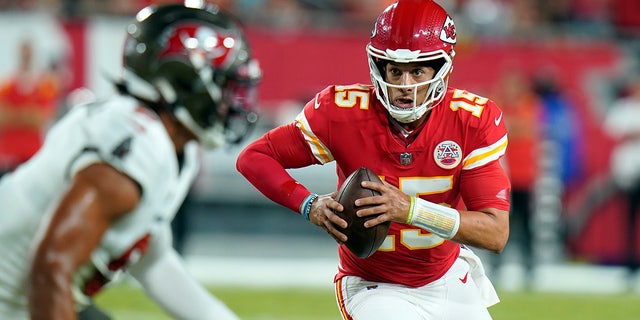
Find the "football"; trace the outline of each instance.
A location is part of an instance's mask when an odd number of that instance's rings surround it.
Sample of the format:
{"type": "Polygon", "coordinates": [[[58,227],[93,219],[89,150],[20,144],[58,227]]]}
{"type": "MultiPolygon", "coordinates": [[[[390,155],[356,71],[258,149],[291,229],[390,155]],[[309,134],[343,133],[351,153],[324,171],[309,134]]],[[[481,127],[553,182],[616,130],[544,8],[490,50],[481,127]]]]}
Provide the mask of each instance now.
{"type": "Polygon", "coordinates": [[[363,227],[365,222],[376,216],[360,217],[356,216],[356,211],[365,207],[355,207],[355,200],[381,194],[374,190],[364,188],[360,185],[362,181],[369,181],[382,182],[378,176],[371,170],[365,167],[361,167],[348,176],[338,190],[336,197],[336,201],[340,202],[344,207],[343,212],[334,212],[348,223],[347,229],[337,228],[349,238],[345,244],[350,251],[360,258],[366,258],[372,255],[380,246],[384,240],[389,230],[390,222],[383,223],[370,228],[363,227]]]}

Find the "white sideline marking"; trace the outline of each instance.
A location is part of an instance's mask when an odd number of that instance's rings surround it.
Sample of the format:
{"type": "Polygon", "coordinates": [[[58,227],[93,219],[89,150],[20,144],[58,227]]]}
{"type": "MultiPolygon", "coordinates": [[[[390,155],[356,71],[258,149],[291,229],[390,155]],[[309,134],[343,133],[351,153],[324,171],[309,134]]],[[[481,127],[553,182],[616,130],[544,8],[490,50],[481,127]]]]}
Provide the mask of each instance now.
{"type": "Polygon", "coordinates": [[[269,258],[222,257],[204,256],[187,256],[185,259],[188,267],[196,279],[208,285],[224,285],[256,287],[292,287],[333,288],[333,279],[337,269],[337,261],[325,258],[319,259],[269,258]]]}
{"type": "MultiPolygon", "coordinates": [[[[206,285],[217,286],[235,286],[255,288],[293,287],[333,289],[333,278],[337,269],[337,260],[325,258],[275,258],[253,257],[227,257],[200,255],[187,255],[185,259],[189,270],[193,273],[194,277],[206,285]]],[[[640,292],[640,275],[631,275],[624,267],[614,267],[591,265],[565,264],[540,266],[534,269],[530,279],[522,279],[527,276],[521,272],[510,272],[501,276],[497,275],[492,280],[497,290],[517,291],[525,287],[513,288],[503,284],[510,282],[519,282],[524,283],[528,281],[532,290],[543,292],[589,293],[614,294],[632,291],[640,292]]]]}

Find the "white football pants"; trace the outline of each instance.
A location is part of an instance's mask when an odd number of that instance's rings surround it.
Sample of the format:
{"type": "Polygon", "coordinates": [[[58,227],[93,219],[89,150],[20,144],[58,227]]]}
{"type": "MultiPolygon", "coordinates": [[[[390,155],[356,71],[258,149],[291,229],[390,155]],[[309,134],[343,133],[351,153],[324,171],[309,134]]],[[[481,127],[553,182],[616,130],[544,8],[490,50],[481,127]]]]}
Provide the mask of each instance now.
{"type": "Polygon", "coordinates": [[[490,320],[491,316],[486,308],[500,301],[491,283],[484,273],[484,269],[478,257],[470,250],[462,247],[460,255],[456,261],[443,277],[422,287],[414,288],[396,284],[370,282],[354,276],[346,276],[336,283],[336,291],[337,302],[344,320],[387,320],[392,319],[415,320],[490,320]]]}

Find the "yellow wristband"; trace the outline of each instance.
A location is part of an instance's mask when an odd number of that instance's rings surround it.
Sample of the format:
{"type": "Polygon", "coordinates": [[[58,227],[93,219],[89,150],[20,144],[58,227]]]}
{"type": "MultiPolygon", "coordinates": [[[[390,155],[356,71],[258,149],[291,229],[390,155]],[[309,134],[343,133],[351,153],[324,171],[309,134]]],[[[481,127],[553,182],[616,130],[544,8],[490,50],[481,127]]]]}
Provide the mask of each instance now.
{"type": "Polygon", "coordinates": [[[415,204],[416,198],[412,196],[411,198],[410,196],[410,206],[406,221],[407,224],[410,224],[413,218],[415,204]]]}

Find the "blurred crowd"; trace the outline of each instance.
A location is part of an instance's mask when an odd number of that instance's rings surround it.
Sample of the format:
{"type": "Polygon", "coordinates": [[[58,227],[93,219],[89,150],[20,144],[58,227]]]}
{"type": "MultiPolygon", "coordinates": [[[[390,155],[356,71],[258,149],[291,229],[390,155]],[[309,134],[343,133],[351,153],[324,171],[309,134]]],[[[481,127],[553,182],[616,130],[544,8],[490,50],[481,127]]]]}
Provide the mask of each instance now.
{"type": "MultiPolygon", "coordinates": [[[[640,3],[635,0],[443,0],[439,1],[448,11],[462,18],[457,19],[462,35],[468,37],[503,37],[510,36],[515,37],[579,35],[586,37],[607,37],[612,36],[629,38],[640,34],[640,3]]],[[[233,13],[249,24],[271,27],[298,28],[304,26],[322,28],[364,27],[368,29],[378,13],[392,1],[388,0],[207,0],[233,13]]],[[[55,12],[64,18],[83,18],[88,16],[101,14],[116,15],[132,15],[144,6],[155,3],[166,3],[174,0],[0,0],[0,10],[44,10],[55,12]]]]}

